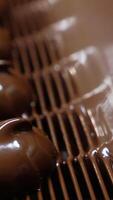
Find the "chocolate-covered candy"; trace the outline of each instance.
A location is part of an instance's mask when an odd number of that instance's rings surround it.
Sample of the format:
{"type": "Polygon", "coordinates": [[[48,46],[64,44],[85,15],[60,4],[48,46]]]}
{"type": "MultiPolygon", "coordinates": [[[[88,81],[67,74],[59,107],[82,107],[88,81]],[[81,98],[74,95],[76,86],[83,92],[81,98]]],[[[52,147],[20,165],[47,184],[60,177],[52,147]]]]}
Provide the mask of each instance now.
{"type": "Polygon", "coordinates": [[[11,38],[10,33],[7,28],[0,28],[0,59],[4,59],[8,58],[8,60],[11,56],[11,38]]]}
{"type": "Polygon", "coordinates": [[[41,130],[37,129],[34,132],[31,125],[27,120],[19,118],[15,118],[17,119],[11,119],[0,123],[0,190],[3,194],[3,191],[16,192],[20,192],[18,191],[24,192],[39,188],[42,178],[49,174],[55,167],[56,163],[57,153],[55,148],[51,142],[49,141],[48,137],[41,133],[41,130]]]}
{"type": "MultiPolygon", "coordinates": [[[[24,113],[29,112],[30,108],[30,103],[31,103],[33,98],[33,94],[32,89],[27,79],[21,75],[17,75],[4,72],[0,72],[0,119],[6,119],[22,115],[24,113]]],[[[0,65],[0,69],[2,68],[0,65]]],[[[7,69],[7,68],[8,67],[4,68],[7,69]]]]}

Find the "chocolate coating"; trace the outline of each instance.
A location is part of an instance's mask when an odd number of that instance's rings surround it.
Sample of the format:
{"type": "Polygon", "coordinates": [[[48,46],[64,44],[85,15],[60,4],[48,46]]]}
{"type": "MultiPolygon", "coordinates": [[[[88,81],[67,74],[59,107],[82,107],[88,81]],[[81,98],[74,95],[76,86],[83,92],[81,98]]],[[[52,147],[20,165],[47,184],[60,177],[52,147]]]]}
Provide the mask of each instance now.
{"type": "Polygon", "coordinates": [[[33,98],[32,91],[31,87],[28,81],[21,75],[16,75],[5,73],[1,72],[3,73],[0,73],[0,119],[6,119],[14,117],[19,116],[24,113],[30,110],[30,104],[33,98]]]}
{"type": "Polygon", "coordinates": [[[15,119],[11,119],[6,121],[3,121],[0,125],[0,164],[0,189],[2,192],[7,190],[11,192],[28,191],[28,190],[37,189],[39,186],[42,178],[50,173],[52,169],[54,169],[56,163],[57,153],[54,147],[47,137],[42,134],[41,135],[41,130],[38,129],[34,131],[33,132],[31,124],[26,120],[19,118],[15,119]]]}

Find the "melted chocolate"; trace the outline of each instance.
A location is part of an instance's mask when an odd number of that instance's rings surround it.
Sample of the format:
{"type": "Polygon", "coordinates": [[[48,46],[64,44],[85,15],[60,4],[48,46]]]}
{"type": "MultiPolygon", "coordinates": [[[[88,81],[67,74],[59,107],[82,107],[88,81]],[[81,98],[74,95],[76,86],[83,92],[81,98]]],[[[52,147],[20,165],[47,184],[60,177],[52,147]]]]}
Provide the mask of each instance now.
{"type": "Polygon", "coordinates": [[[33,32],[33,29],[40,30],[45,28],[45,27],[49,28],[49,25],[54,24],[54,23],[66,18],[70,16],[75,16],[76,19],[73,28],[71,26],[67,31],[66,26],[67,28],[69,24],[69,20],[63,22],[66,22],[62,24],[62,29],[65,28],[65,30],[63,31],[59,31],[55,33],[50,34],[53,35],[57,35],[58,32],[58,39],[60,34],[62,39],[59,40],[62,46],[62,42],[65,51],[68,55],[73,52],[77,50],[81,49],[90,45],[106,45],[106,43],[111,43],[111,41],[113,41],[112,37],[113,33],[112,22],[113,14],[112,9],[113,11],[113,1],[109,0],[109,4],[106,0],[95,1],[91,2],[87,0],[83,2],[83,0],[76,0],[76,2],[73,0],[67,1],[69,0],[57,0],[53,1],[45,0],[40,0],[38,1],[32,1],[32,3],[23,3],[23,1],[22,0],[23,5],[21,6],[17,6],[17,8],[13,10],[13,16],[16,20],[15,24],[16,23],[22,23],[26,29],[28,34],[28,30],[26,26],[26,21],[28,21],[29,25],[29,31],[33,32]],[[35,26],[35,21],[36,19],[37,26],[35,26]],[[30,24],[32,20],[32,27],[30,24]],[[34,21],[34,25],[33,27],[33,23],[34,21]],[[67,41],[66,43],[64,42],[67,41]]]}
{"type": "Polygon", "coordinates": [[[41,130],[37,129],[33,132],[31,124],[26,120],[19,118],[15,119],[11,119],[0,123],[0,178],[0,189],[3,194],[3,191],[16,192],[22,191],[24,192],[39,188],[41,180],[47,175],[55,168],[57,153],[54,147],[47,137],[42,132],[41,134],[41,130]]]}
{"type": "MultiPolygon", "coordinates": [[[[66,107],[66,114],[62,114],[59,119],[54,112],[50,120],[51,126],[56,130],[59,149],[64,150],[63,159],[64,165],[65,167],[60,166],[60,171],[63,178],[59,179],[56,172],[52,181],[52,185],[56,199],[70,198],[77,199],[77,197],[73,195],[74,191],[78,196],[79,199],[113,199],[113,194],[110,198],[106,198],[106,189],[107,185],[111,186],[106,175],[110,176],[113,183],[113,162],[107,162],[113,160],[113,141],[107,144],[106,142],[112,139],[113,121],[112,97],[111,90],[111,80],[105,75],[108,73],[103,73],[103,63],[101,63],[97,52],[96,54],[90,49],[86,55],[85,53],[74,55],[78,62],[71,60],[74,64],[69,66],[67,71],[61,72],[61,78],[63,87],[66,92],[70,102],[74,99],[79,102],[79,107],[68,104],[72,110],[70,111],[66,107]],[[74,139],[78,142],[75,144],[74,151],[77,145],[81,144],[77,151],[78,158],[75,160],[73,156],[73,163],[70,162],[66,163],[67,159],[66,150],[73,150],[72,141],[68,135],[68,133],[75,135],[74,139]],[[76,191],[73,188],[74,178],[78,183],[78,187],[76,191]],[[63,180],[65,183],[65,194],[62,190],[63,180]],[[82,157],[87,151],[89,156],[82,157]],[[76,114],[75,106],[80,111],[76,114]],[[64,194],[64,198],[60,196],[60,193],[64,194]],[[71,84],[74,86],[71,91],[71,84]],[[88,189],[89,196],[86,195],[88,189]],[[71,119],[71,112],[72,112],[73,115],[71,119]],[[73,95],[74,92],[78,95],[73,95]],[[106,167],[106,172],[103,167],[106,167]],[[93,57],[91,53],[95,54],[93,57]],[[70,96],[74,97],[72,100],[70,96]],[[70,77],[67,72],[68,70],[70,77]],[[109,174],[106,173],[107,170],[109,174]]],[[[113,28],[112,23],[113,11],[113,0],[108,1],[104,0],[91,2],[88,0],[84,1],[64,0],[58,1],[40,0],[40,1],[29,3],[23,7],[19,6],[15,10],[13,6],[14,28],[19,24],[21,25],[21,30],[15,31],[18,35],[29,34],[37,30],[40,30],[46,27],[39,35],[37,42],[38,46],[42,45],[46,55],[42,58],[48,61],[46,65],[50,65],[63,57],[65,57],[78,50],[91,45],[94,46],[105,46],[113,41],[113,28]],[[57,59],[52,56],[57,54],[57,59]],[[53,55],[51,52],[49,49],[53,49],[53,55]],[[26,26],[26,21],[28,22],[26,26]]],[[[48,161],[49,153],[44,142],[41,149],[44,152],[42,158],[40,154],[32,154],[31,147],[27,153],[30,162],[37,171],[37,183],[34,182],[32,170],[29,170],[28,165],[17,174],[18,170],[14,171],[18,179],[18,183],[22,182],[23,186],[20,187],[29,188],[29,182],[32,189],[35,185],[39,185],[40,174],[44,174],[48,171],[45,167],[50,162],[48,161]],[[28,185],[24,185],[25,181],[28,185]],[[48,156],[44,153],[46,152],[48,156]]],[[[46,87],[46,76],[42,83],[42,90],[44,90],[45,97],[41,98],[45,103],[45,109],[53,111],[51,104],[51,99],[58,96],[57,90],[53,81],[49,79],[54,90],[50,89],[47,83],[47,90],[46,87]]],[[[28,141],[35,146],[31,139],[29,139],[23,134],[18,134],[22,136],[22,141],[25,146],[22,148],[22,152],[29,148],[28,141]]],[[[25,51],[28,54],[27,50],[31,49],[31,54],[35,53],[36,48],[33,49],[33,45],[29,48],[25,38],[21,40],[19,39],[20,43],[25,46],[25,51]]],[[[46,186],[42,192],[42,199],[50,199],[48,194],[51,193],[52,188],[50,186],[50,192],[46,186]]],[[[49,131],[48,116],[42,122],[44,128],[49,131]]],[[[41,49],[38,48],[37,55],[41,68],[43,64],[40,54],[41,49]]],[[[14,179],[14,173],[10,173],[9,182],[14,179]]],[[[61,99],[61,110],[65,103],[61,99]]],[[[34,41],[34,33],[29,39],[34,41]]],[[[60,91],[59,93],[59,99],[62,98],[60,91]]],[[[18,154],[15,159],[19,158],[18,154]]],[[[19,186],[16,181],[15,185],[19,186]]],[[[20,139],[15,141],[20,142],[20,139]]],[[[71,152],[68,157],[70,158],[71,152]]],[[[4,175],[2,175],[4,181],[4,175]]],[[[4,172],[4,167],[2,171],[4,172]]]]}
{"type": "MultiPolygon", "coordinates": [[[[6,119],[14,117],[19,116],[28,111],[30,111],[30,104],[33,98],[32,91],[32,90],[28,81],[21,75],[16,75],[5,73],[0,73],[0,119],[6,119]]],[[[7,67],[6,68],[7,70],[7,67]]]]}

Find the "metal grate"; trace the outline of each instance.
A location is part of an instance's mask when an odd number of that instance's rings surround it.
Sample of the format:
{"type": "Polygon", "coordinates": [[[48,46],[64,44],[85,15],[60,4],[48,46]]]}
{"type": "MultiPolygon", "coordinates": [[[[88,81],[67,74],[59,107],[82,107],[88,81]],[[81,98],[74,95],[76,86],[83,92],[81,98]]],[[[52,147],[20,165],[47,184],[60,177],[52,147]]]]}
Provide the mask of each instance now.
{"type": "Polygon", "coordinates": [[[17,57],[16,60],[18,59],[18,62],[20,66],[22,72],[26,72],[26,69],[28,72],[32,72],[38,69],[39,70],[46,68],[51,65],[55,63],[62,57],[60,51],[60,46],[58,46],[58,41],[56,37],[55,39],[55,35],[53,40],[49,40],[49,39],[45,37],[45,41],[43,38],[43,35],[38,35],[33,38],[31,38],[19,39],[14,42],[14,49],[15,49],[13,53],[14,58],[17,57]],[[28,68],[23,67],[27,64],[28,68]],[[49,46],[48,48],[48,44],[49,42],[49,46]],[[21,61],[22,59],[22,63],[21,61]]]}
{"type": "MultiPolygon", "coordinates": [[[[112,199],[113,197],[112,187],[113,181],[113,176],[112,169],[109,167],[110,163],[101,159],[96,151],[104,142],[110,140],[112,136],[111,129],[112,131],[112,125],[113,117],[110,120],[108,115],[113,116],[113,111],[112,105],[108,112],[107,104],[110,106],[111,94],[111,89],[109,84],[106,84],[100,92],[96,94],[96,102],[94,97],[90,96],[86,97],[85,92],[89,94],[92,90],[100,84],[103,79],[104,75],[97,77],[95,76],[96,81],[92,80],[92,76],[89,80],[88,78],[91,75],[77,70],[77,66],[83,68],[82,63],[80,61],[83,54],[87,60],[87,67],[91,68],[92,65],[98,73],[98,67],[100,68],[102,64],[97,53],[95,56],[95,51],[91,52],[86,50],[84,55],[83,53],[76,53],[67,58],[66,58],[59,62],[59,61],[65,54],[62,47],[59,44],[59,37],[57,34],[53,36],[52,34],[48,35],[48,32],[43,31],[38,33],[29,35],[29,28],[28,24],[24,25],[20,24],[19,25],[24,36],[20,37],[22,35],[19,28],[18,30],[17,25],[13,19],[12,24],[12,31],[14,36],[13,45],[13,59],[14,65],[17,71],[25,75],[31,83],[35,96],[35,104],[33,108],[31,117],[33,125],[41,128],[45,131],[56,147],[62,158],[61,162],[57,163],[56,171],[51,176],[51,178],[43,183],[41,189],[36,193],[24,198],[26,200],[58,200],[95,199],[112,199]],[[93,83],[93,89],[89,86],[93,83]],[[81,85],[81,80],[82,78],[83,84],[81,85]],[[99,108],[100,102],[102,106],[99,108]],[[87,87],[82,87],[87,84],[87,87]]],[[[27,4],[29,1],[12,0],[11,9],[18,5],[27,4]]],[[[32,21],[32,26],[34,25],[32,21]]]]}

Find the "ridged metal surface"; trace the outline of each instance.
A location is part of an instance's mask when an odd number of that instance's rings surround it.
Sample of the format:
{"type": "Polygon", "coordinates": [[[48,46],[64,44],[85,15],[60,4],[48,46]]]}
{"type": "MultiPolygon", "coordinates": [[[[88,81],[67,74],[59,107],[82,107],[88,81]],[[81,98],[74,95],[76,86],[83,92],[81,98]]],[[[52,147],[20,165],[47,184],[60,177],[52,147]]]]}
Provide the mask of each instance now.
{"type": "MultiPolygon", "coordinates": [[[[21,38],[14,19],[12,32],[14,37],[13,44],[13,62],[17,72],[25,74],[28,78],[33,88],[35,96],[35,104],[33,108],[31,117],[33,125],[42,128],[47,134],[61,154],[62,158],[62,162],[57,164],[56,170],[52,175],[50,179],[45,182],[40,190],[37,194],[33,194],[30,196],[24,198],[27,200],[37,200],[35,199],[44,200],[72,200],[79,199],[77,200],[88,199],[113,199],[113,193],[112,189],[113,179],[113,174],[110,162],[104,162],[94,151],[103,144],[106,140],[110,140],[112,136],[110,128],[103,110],[99,110],[102,120],[100,122],[95,113],[97,112],[97,105],[101,102],[101,98],[105,99],[109,88],[106,88],[101,97],[98,95],[98,101],[88,109],[86,104],[80,100],[80,92],[78,88],[76,74],[74,70],[75,68],[75,63],[72,63],[67,60],[60,62],[59,61],[64,55],[61,47],[58,46],[58,40],[53,40],[53,36],[48,39],[46,34],[42,32],[29,36],[29,33],[27,25],[21,28],[22,31],[28,33],[28,36],[22,36],[21,38]],[[103,136],[99,136],[98,126],[101,129],[103,136]],[[108,135],[105,134],[107,130],[108,135]]],[[[24,1],[10,0],[10,4],[12,11],[18,5],[25,4],[29,2],[28,0],[24,1]]],[[[98,62],[94,57],[95,62],[98,66],[98,62]]]]}

